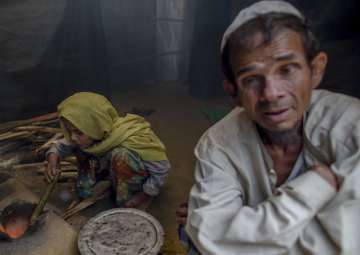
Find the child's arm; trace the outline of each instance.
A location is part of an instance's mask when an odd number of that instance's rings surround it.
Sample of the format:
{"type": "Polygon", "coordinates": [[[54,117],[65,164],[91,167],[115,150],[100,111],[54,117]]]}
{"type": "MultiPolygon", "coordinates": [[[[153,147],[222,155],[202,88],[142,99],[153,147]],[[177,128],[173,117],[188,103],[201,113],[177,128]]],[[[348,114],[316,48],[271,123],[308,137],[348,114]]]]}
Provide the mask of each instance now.
{"type": "Polygon", "coordinates": [[[51,180],[56,174],[59,170],[60,172],[61,170],[59,166],[59,163],[61,159],[70,155],[73,153],[74,146],[72,145],[64,139],[60,139],[60,140],[55,141],[50,148],[46,153],[45,156],[48,162],[47,170],[46,173],[46,177],[51,180]]]}
{"type": "Polygon", "coordinates": [[[55,153],[49,153],[47,159],[48,163],[47,167],[46,176],[48,180],[52,180],[53,178],[57,173],[57,172],[61,171],[60,166],[59,168],[59,163],[60,159],[59,155],[55,153]]]}

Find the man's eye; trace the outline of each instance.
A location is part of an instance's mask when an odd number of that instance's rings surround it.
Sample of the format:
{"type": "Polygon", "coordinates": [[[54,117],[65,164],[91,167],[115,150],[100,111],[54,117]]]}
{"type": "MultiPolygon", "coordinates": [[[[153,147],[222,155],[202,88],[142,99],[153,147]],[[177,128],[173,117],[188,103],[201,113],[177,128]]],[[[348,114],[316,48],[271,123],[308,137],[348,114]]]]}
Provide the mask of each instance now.
{"type": "Polygon", "coordinates": [[[296,66],[293,64],[286,64],[288,65],[281,66],[280,71],[280,73],[282,76],[286,76],[292,74],[295,70],[296,66]]]}
{"type": "Polygon", "coordinates": [[[246,78],[242,79],[242,84],[246,87],[251,87],[256,86],[261,84],[262,80],[260,76],[250,76],[248,77],[244,77],[246,78]]]}

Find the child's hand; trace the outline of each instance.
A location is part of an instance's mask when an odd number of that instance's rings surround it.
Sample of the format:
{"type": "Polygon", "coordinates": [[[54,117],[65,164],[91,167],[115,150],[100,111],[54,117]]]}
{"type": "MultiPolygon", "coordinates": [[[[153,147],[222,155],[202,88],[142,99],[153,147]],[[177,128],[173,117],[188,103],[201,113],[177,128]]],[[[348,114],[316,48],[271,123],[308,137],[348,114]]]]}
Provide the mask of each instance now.
{"type": "Polygon", "coordinates": [[[150,199],[151,197],[151,196],[143,192],[138,192],[129,200],[125,203],[124,207],[129,208],[135,208],[137,207],[144,202],[150,199]]]}
{"type": "Polygon", "coordinates": [[[45,172],[45,176],[48,182],[51,182],[58,172],[61,171],[59,164],[59,157],[57,154],[53,153],[51,153],[48,157],[48,164],[45,172]]]}

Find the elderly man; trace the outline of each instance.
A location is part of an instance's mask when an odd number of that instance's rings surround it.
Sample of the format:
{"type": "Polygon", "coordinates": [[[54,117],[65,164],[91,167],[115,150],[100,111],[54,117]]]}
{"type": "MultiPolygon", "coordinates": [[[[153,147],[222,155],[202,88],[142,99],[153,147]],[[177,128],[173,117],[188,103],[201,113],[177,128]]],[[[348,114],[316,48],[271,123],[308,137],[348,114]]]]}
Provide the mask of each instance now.
{"type": "Polygon", "coordinates": [[[196,146],[195,153],[197,160],[194,185],[190,193],[186,231],[201,254],[233,255],[246,254],[357,254],[360,250],[360,143],[360,102],[356,99],[322,90],[314,90],[321,82],[327,63],[327,55],[319,49],[318,42],[307,26],[304,16],[289,3],[281,1],[260,1],[241,11],[224,34],[221,48],[223,69],[227,80],[224,85],[225,90],[234,98],[239,106],[206,132],[196,146]]]}

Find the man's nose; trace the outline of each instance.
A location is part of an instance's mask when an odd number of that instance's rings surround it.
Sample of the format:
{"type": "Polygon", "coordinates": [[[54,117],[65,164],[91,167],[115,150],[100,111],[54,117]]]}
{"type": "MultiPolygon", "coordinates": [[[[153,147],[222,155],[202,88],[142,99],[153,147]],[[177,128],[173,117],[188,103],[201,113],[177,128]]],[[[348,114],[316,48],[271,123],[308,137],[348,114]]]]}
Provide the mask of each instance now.
{"type": "Polygon", "coordinates": [[[263,87],[262,96],[264,100],[271,102],[275,101],[282,97],[284,94],[284,89],[281,82],[279,80],[269,77],[271,78],[267,78],[265,83],[263,87]]]}

